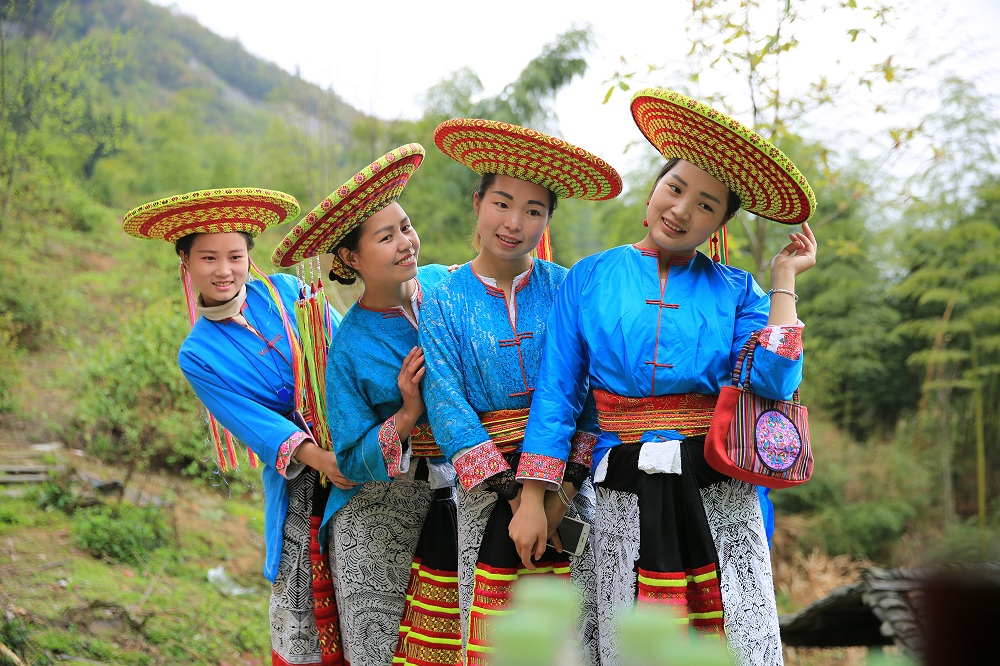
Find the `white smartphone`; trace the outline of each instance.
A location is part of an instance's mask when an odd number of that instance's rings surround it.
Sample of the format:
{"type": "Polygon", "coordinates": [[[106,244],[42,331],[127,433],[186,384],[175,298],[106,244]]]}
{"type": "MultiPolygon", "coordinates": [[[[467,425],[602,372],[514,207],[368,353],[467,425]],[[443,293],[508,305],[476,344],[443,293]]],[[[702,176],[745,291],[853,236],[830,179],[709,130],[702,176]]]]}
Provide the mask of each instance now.
{"type": "Polygon", "coordinates": [[[586,546],[590,528],[590,526],[587,522],[565,515],[557,528],[557,532],[562,543],[563,551],[578,556],[582,554],[586,546]]]}

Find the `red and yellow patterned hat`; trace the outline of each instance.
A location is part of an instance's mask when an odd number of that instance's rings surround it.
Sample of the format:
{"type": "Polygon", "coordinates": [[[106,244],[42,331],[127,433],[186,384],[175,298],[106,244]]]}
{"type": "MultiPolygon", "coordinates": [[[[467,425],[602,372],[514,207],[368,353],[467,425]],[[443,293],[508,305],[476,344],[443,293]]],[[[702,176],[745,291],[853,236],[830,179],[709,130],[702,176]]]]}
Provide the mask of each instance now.
{"type": "Polygon", "coordinates": [[[246,232],[255,236],[265,229],[297,216],[300,210],[297,200],[292,196],[279,191],[255,188],[225,188],[191,192],[154,201],[133,209],[124,216],[122,223],[123,230],[135,237],[173,242],[192,233],[215,233],[246,232]]]}
{"type": "MultiPolygon", "coordinates": [[[[418,168],[426,152],[420,144],[410,143],[392,150],[366,167],[338,188],[295,225],[279,244],[272,255],[272,261],[276,266],[289,267],[305,259],[332,251],[344,237],[372,215],[398,199],[413,172],[418,168]]],[[[345,278],[355,277],[354,270],[335,259],[332,266],[333,273],[345,278]]]]}
{"type": "Polygon", "coordinates": [[[575,198],[591,200],[604,200],[613,198],[622,192],[622,181],[617,171],[602,159],[583,149],[562,140],[537,131],[508,123],[481,119],[452,119],[442,123],[435,129],[434,140],[439,149],[453,159],[479,174],[492,173],[510,176],[543,186],[561,198],[575,198]]]}
{"type": "Polygon", "coordinates": [[[638,91],[631,99],[631,110],[634,120],[643,134],[664,157],[684,159],[714,176],[738,195],[744,209],[758,216],[785,224],[797,224],[807,221],[815,212],[817,204],[814,194],[806,179],[786,155],[769,142],[740,123],[700,102],[673,91],[651,88],[638,91]]]}

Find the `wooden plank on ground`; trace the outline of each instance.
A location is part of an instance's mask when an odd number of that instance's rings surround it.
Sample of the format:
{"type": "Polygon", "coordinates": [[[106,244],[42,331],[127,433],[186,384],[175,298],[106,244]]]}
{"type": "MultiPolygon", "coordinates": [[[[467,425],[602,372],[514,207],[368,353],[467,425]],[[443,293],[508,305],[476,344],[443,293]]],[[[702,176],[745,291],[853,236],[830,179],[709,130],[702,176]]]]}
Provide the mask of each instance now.
{"type": "Polygon", "coordinates": [[[45,473],[48,469],[42,465],[30,465],[8,466],[0,465],[0,474],[8,473],[9,474],[34,473],[45,473]]]}

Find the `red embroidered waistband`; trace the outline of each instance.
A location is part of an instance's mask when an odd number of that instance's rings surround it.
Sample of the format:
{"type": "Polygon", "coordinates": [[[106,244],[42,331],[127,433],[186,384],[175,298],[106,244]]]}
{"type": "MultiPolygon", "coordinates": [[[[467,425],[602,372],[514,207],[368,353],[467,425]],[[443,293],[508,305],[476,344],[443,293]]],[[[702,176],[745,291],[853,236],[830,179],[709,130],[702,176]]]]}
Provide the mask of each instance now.
{"type": "Polygon", "coordinates": [[[443,455],[435,440],[430,424],[417,424],[413,428],[410,434],[410,443],[411,453],[413,456],[434,457],[440,457],[443,455]]]}
{"type": "Polygon", "coordinates": [[[529,408],[502,410],[487,412],[478,416],[494,444],[501,453],[506,454],[518,451],[523,441],[529,413],[529,408]]]}
{"type": "Polygon", "coordinates": [[[696,393],[667,395],[644,398],[621,396],[605,391],[595,389],[594,394],[598,411],[599,424],[602,430],[616,433],[623,443],[637,443],[644,432],[652,430],[674,430],[686,436],[705,435],[708,431],[718,396],[696,393]]]}

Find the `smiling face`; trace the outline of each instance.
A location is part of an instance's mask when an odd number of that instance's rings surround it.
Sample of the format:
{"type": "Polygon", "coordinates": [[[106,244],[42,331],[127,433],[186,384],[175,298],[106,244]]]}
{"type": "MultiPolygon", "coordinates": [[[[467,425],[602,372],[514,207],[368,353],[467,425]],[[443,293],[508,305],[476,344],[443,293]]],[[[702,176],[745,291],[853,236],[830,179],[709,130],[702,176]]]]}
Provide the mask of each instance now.
{"type": "Polygon", "coordinates": [[[416,276],[420,240],[407,215],[398,203],[393,202],[368,218],[362,225],[356,250],[352,251],[347,248],[338,250],[342,260],[357,271],[366,285],[366,290],[380,284],[388,285],[406,282],[416,276]]]}
{"type": "Polygon", "coordinates": [[[477,232],[481,242],[480,259],[485,259],[487,264],[530,263],[529,255],[541,239],[550,218],[550,208],[551,194],[548,189],[533,183],[505,175],[497,175],[481,195],[477,192],[474,198],[474,210],[477,216],[477,232]]]}
{"type": "Polygon", "coordinates": [[[201,233],[194,238],[188,253],[181,253],[182,260],[191,277],[192,283],[201,295],[204,305],[208,307],[217,306],[229,301],[238,294],[246,282],[249,271],[249,253],[247,239],[239,233],[201,233]]]}
{"type": "Polygon", "coordinates": [[[703,170],[684,160],[680,160],[660,178],[652,191],[646,212],[649,230],[647,236],[639,245],[660,250],[671,255],[689,256],[715,232],[724,223],[729,189],[717,179],[703,170]]]}

